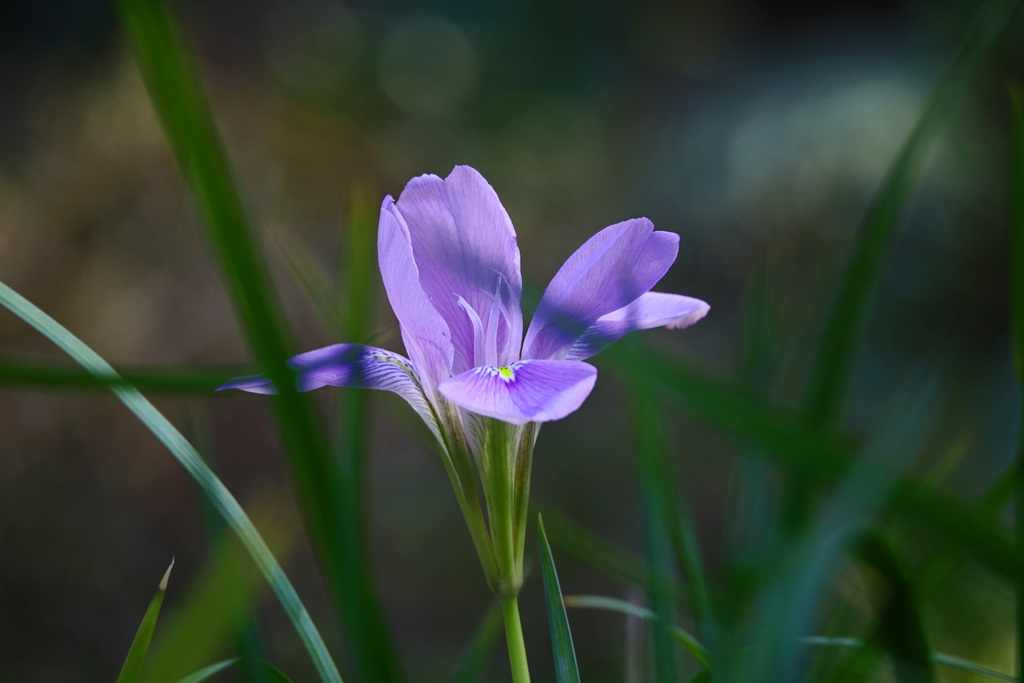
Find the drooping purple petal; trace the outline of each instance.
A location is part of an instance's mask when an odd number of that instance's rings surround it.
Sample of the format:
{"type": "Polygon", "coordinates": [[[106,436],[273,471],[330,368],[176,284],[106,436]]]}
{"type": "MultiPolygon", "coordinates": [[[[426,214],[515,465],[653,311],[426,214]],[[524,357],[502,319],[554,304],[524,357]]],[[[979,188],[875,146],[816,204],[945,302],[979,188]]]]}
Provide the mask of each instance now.
{"type": "Polygon", "coordinates": [[[453,375],[482,364],[503,365],[518,359],[522,337],[520,256],[512,223],[493,189],[478,172],[468,166],[457,166],[445,181],[431,174],[412,179],[399,197],[396,207],[408,228],[420,286],[449,328],[454,352],[451,369],[453,375]]]}
{"type": "Polygon", "coordinates": [[[516,362],[506,367],[480,366],[444,381],[440,386],[441,393],[450,400],[465,409],[479,414],[517,424],[558,420],[578,409],[593,389],[597,374],[597,369],[586,363],[574,361],[530,360],[516,362]]]}
{"type": "Polygon", "coordinates": [[[612,225],[593,236],[568,259],[552,280],[544,294],[526,335],[522,358],[551,359],[564,359],[576,341],[601,317],[627,305],[649,291],[664,275],[675,260],[678,252],[679,236],[673,233],[653,230],[653,224],[644,217],[612,225]]]}
{"type": "MultiPolygon", "coordinates": [[[[399,354],[373,347],[351,344],[336,344],[297,355],[287,362],[296,370],[296,385],[299,391],[308,391],[328,386],[374,389],[394,392],[407,401],[433,429],[434,419],[424,396],[420,379],[410,361],[399,354]]],[[[262,374],[233,379],[217,389],[237,389],[253,393],[272,394],[277,392],[270,380],[262,374]]]]}
{"type": "Polygon", "coordinates": [[[666,327],[670,329],[680,329],[690,326],[704,317],[710,308],[707,303],[699,299],[668,293],[648,292],[626,306],[601,317],[584,332],[574,343],[568,353],[567,360],[583,360],[600,352],[629,332],[658,327],[666,327]]]}
{"type": "Polygon", "coordinates": [[[413,253],[409,227],[389,194],[382,204],[378,236],[378,255],[380,271],[389,301],[399,321],[402,338],[407,352],[424,381],[429,393],[443,379],[449,377],[454,352],[449,327],[420,284],[420,274],[413,253]]]}

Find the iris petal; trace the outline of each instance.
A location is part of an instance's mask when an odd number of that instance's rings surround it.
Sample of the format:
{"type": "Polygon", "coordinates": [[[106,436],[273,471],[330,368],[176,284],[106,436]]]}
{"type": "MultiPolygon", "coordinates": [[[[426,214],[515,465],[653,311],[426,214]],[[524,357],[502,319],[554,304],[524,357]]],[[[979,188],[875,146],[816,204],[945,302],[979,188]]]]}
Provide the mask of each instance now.
{"type": "Polygon", "coordinates": [[[565,263],[552,280],[543,296],[527,333],[523,349],[523,358],[550,359],[565,359],[577,340],[601,317],[624,307],[646,293],[663,277],[677,257],[679,237],[673,233],[653,230],[653,224],[645,217],[613,225],[599,232],[580,247],[565,263]]]}
{"type": "Polygon", "coordinates": [[[408,228],[420,286],[450,330],[453,353],[451,372],[455,374],[489,361],[477,357],[477,332],[460,299],[472,308],[481,322],[494,324],[497,328],[484,330],[484,334],[494,337],[498,364],[518,360],[522,337],[520,256],[514,229],[508,215],[493,189],[478,172],[468,166],[457,166],[445,180],[433,175],[425,175],[412,179],[399,197],[396,207],[408,228]],[[503,306],[504,315],[491,316],[493,306],[503,306]]]}
{"type": "Polygon", "coordinates": [[[451,401],[471,412],[517,424],[558,420],[577,410],[593,389],[597,374],[597,369],[586,363],[578,361],[529,360],[516,362],[506,367],[480,366],[440,383],[440,392],[451,401]]]}
{"type": "MultiPolygon", "coordinates": [[[[289,360],[288,364],[296,370],[296,385],[299,391],[308,391],[328,386],[374,389],[395,392],[408,402],[433,429],[435,422],[423,392],[420,379],[410,361],[399,354],[373,347],[353,344],[336,344],[300,354],[289,360]]],[[[237,389],[253,393],[268,394],[276,393],[274,386],[265,375],[252,375],[231,380],[217,389],[237,389]]]]}
{"type": "Polygon", "coordinates": [[[587,329],[573,345],[567,356],[567,360],[583,360],[600,352],[629,332],[658,327],[680,329],[690,326],[704,317],[711,308],[705,301],[680,295],[656,292],[648,292],[626,306],[603,316],[587,329]]]}
{"type": "Polygon", "coordinates": [[[411,359],[426,383],[427,392],[432,392],[437,383],[451,375],[453,351],[449,326],[434,307],[420,283],[420,274],[413,252],[410,229],[401,213],[397,209],[389,195],[382,204],[378,237],[378,254],[380,271],[390,304],[398,319],[404,344],[411,359]]]}

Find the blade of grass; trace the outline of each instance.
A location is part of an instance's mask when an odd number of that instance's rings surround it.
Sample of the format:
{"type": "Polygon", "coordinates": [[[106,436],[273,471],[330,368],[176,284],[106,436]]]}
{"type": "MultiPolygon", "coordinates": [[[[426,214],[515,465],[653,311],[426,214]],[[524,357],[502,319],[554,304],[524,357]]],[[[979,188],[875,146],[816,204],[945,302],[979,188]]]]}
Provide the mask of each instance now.
{"type": "Polygon", "coordinates": [[[166,591],[168,582],[174,563],[172,559],[146,611],[131,645],[117,680],[117,683],[135,683],[139,679],[147,654],[166,591]]]}
{"type": "MultiPolygon", "coordinates": [[[[947,654],[933,653],[930,660],[937,664],[981,676],[1012,683],[1018,682],[1017,678],[994,669],[947,654]]],[[[865,643],[857,639],[853,638],[818,636],[808,636],[801,639],[802,643],[809,646],[822,646],[846,648],[863,648],[865,643]]]]}
{"type": "Polygon", "coordinates": [[[502,617],[499,605],[495,604],[488,610],[476,631],[472,639],[457,661],[449,679],[449,683],[475,683],[482,680],[487,665],[490,660],[502,628],[502,617]]]}
{"type": "MultiPolygon", "coordinates": [[[[853,369],[855,354],[870,304],[909,194],[932,142],[952,109],[961,100],[972,79],[985,61],[1017,6],[1016,0],[990,0],[979,9],[955,58],[934,91],[922,114],[871,201],[859,230],[835,300],[830,310],[810,374],[805,397],[805,413],[808,424],[814,429],[826,429],[838,419],[853,369]]],[[[801,474],[788,480],[782,499],[782,522],[785,529],[794,532],[806,524],[812,503],[813,482],[801,474]]]]}
{"type": "MultiPolygon", "coordinates": [[[[707,577],[691,515],[678,485],[672,464],[669,460],[659,402],[655,399],[656,393],[648,382],[637,378],[634,383],[637,409],[635,438],[641,467],[640,481],[644,495],[648,495],[664,529],[678,565],[683,570],[692,604],[693,615],[702,636],[712,644],[716,638],[717,625],[712,609],[707,577]]],[[[660,588],[666,591],[664,609],[671,611],[672,596],[671,561],[667,566],[669,582],[660,588]]]]}
{"type": "MultiPolygon", "coordinates": [[[[649,379],[679,404],[704,421],[752,447],[751,452],[771,458],[774,463],[790,473],[801,471],[823,485],[835,485],[855,459],[852,448],[826,435],[809,433],[799,420],[751,396],[746,392],[720,380],[714,379],[665,353],[646,346],[643,353],[625,354],[613,347],[602,354],[613,359],[610,369],[629,379],[641,376],[649,379]]],[[[911,480],[903,476],[892,485],[886,507],[906,519],[915,521],[930,529],[951,545],[956,545],[994,571],[1016,584],[1024,578],[1024,561],[1013,545],[979,521],[971,509],[957,499],[911,480]]]]}
{"type": "MultiPolygon", "coordinates": [[[[1021,387],[1021,400],[1024,401],[1024,95],[1016,83],[1010,86],[1011,114],[1010,179],[1009,197],[1011,270],[1011,318],[1014,370],[1021,387]]],[[[1024,554],[1024,436],[1022,436],[1017,461],[1017,514],[1015,531],[1018,548],[1024,554]]],[[[1024,586],[1018,586],[1016,600],[1016,649],[1018,678],[1024,676],[1024,586]]]]}
{"type": "Polygon", "coordinates": [[[547,520],[546,524],[553,544],[604,575],[623,584],[639,588],[646,588],[648,571],[644,563],[633,555],[613,546],[578,524],[550,509],[544,507],[543,512],[547,520]]]}
{"type": "MultiPolygon", "coordinates": [[[[245,546],[278,597],[310,655],[322,679],[331,683],[340,683],[342,679],[321,637],[296,592],[261,536],[237,501],[178,430],[140,393],[132,387],[114,386],[110,389],[168,449],[198,484],[245,546]]],[[[110,364],[44,312],[0,281],[0,304],[25,321],[95,376],[110,376],[116,374],[110,364]]]]}
{"type": "MultiPolygon", "coordinates": [[[[222,611],[233,612],[233,620],[229,618],[226,631],[234,630],[235,654],[240,660],[238,667],[238,683],[268,683],[259,663],[265,658],[257,622],[253,613],[256,606],[248,596],[233,610],[229,608],[222,611]]],[[[209,553],[215,560],[219,550],[222,554],[232,539],[223,520],[207,499],[198,491],[201,504],[204,529],[209,553]]],[[[189,441],[196,445],[198,451],[210,467],[215,470],[213,459],[215,452],[205,416],[201,410],[193,410],[187,415],[184,434],[189,441]]],[[[253,594],[256,587],[263,588],[251,571],[244,573],[240,564],[237,581],[233,581],[222,590],[218,591],[208,600],[201,598],[189,599],[185,604],[202,601],[206,602],[207,610],[226,607],[224,597],[237,594],[237,585],[243,585],[253,594]]],[[[255,518],[276,555],[282,556],[281,547],[267,531],[268,521],[283,522],[289,518],[281,515],[270,516],[256,513],[255,518]]],[[[171,661],[179,662],[203,648],[207,640],[219,643],[217,635],[224,636],[216,633],[213,638],[206,637],[196,646],[190,646],[183,650],[183,657],[176,657],[171,661]]],[[[184,627],[188,632],[201,631],[208,627],[206,623],[217,620],[204,613],[199,629],[189,623],[184,627]]],[[[288,541],[295,537],[295,530],[289,526],[288,541]]],[[[240,554],[241,548],[236,548],[236,554],[240,554]]],[[[187,613],[187,606],[181,609],[187,613]]]]}
{"type": "Polygon", "coordinates": [[[633,616],[658,625],[663,628],[701,664],[705,667],[710,667],[709,651],[692,635],[674,624],[662,622],[654,611],[628,601],[604,596],[588,595],[565,595],[562,600],[567,608],[597,609],[617,612],[629,616],[633,616]]]}
{"type": "Polygon", "coordinates": [[[201,368],[173,367],[156,369],[146,368],[127,369],[116,375],[95,376],[77,367],[65,367],[50,363],[0,358],[0,386],[41,388],[65,390],[74,389],[105,391],[112,386],[131,386],[150,391],[220,396],[212,394],[214,390],[229,379],[250,371],[245,367],[225,368],[201,368]]]}
{"type": "MultiPolygon", "coordinates": [[[[184,678],[178,680],[177,683],[199,683],[234,665],[242,666],[248,664],[243,660],[236,658],[219,662],[204,668],[184,678]]],[[[254,667],[259,669],[267,676],[267,680],[271,683],[292,683],[291,679],[275,667],[266,662],[258,661],[249,663],[254,667]]]]}
{"type": "MultiPolygon", "coordinates": [[[[381,663],[397,660],[391,640],[380,635],[389,633],[385,613],[371,569],[366,531],[368,502],[364,493],[370,489],[366,471],[370,451],[371,397],[371,391],[342,392],[338,399],[338,430],[335,441],[335,461],[339,466],[342,515],[338,531],[339,564],[347,569],[347,578],[337,589],[349,627],[348,634],[355,650],[367,653],[371,661],[381,663]]],[[[376,258],[375,221],[370,204],[360,191],[355,191],[343,239],[343,252],[346,296],[336,296],[334,300],[345,303],[336,313],[341,325],[340,338],[353,343],[364,342],[370,334],[372,324],[373,288],[376,258]]],[[[397,669],[390,675],[399,676],[397,669]]]]}
{"type": "Polygon", "coordinates": [[[216,674],[240,662],[238,658],[234,658],[221,661],[206,667],[178,680],[177,683],[200,683],[212,677],[216,674]]]}
{"type": "Polygon", "coordinates": [[[806,655],[796,646],[802,634],[817,631],[821,606],[831,579],[851,543],[855,542],[883,508],[897,479],[898,470],[879,467],[881,461],[896,469],[910,460],[910,454],[918,451],[928,430],[923,428],[934,416],[935,389],[931,382],[914,382],[898,396],[892,407],[892,415],[883,429],[874,434],[862,457],[842,473],[841,483],[814,524],[798,536],[781,536],[776,543],[778,557],[770,566],[765,589],[752,622],[751,643],[756,646],[751,657],[726,662],[732,670],[723,678],[746,683],[805,680],[807,671],[806,655]]]}
{"type": "Polygon", "coordinates": [[[809,422],[816,427],[827,426],[837,415],[850,378],[854,353],[867,310],[908,196],[933,141],[950,112],[961,99],[1006,26],[1018,3],[1014,0],[990,0],[980,8],[956,56],[934,91],[921,116],[871,201],[862,223],[834,303],[831,309],[812,369],[806,397],[806,409],[809,422]]]}
{"type": "Polygon", "coordinates": [[[316,549],[340,613],[352,634],[358,634],[361,646],[353,649],[356,668],[363,680],[388,683],[404,678],[390,632],[384,621],[374,618],[357,621],[367,613],[352,610],[346,596],[352,571],[369,574],[369,568],[345,566],[345,486],[309,404],[295,389],[292,373],[286,364],[290,347],[260,251],[256,247],[227,163],[198,71],[165,3],[158,0],[118,0],[121,17],[154,106],[161,119],[183,177],[195,196],[224,272],[239,318],[258,363],[279,391],[271,399],[289,458],[290,468],[316,549]]]}
{"type": "MultiPolygon", "coordinates": [[[[624,683],[642,683],[644,675],[645,630],[645,624],[643,619],[626,614],[625,623],[625,640],[624,683]]],[[[627,602],[632,605],[640,606],[644,599],[643,592],[636,588],[628,588],[627,593],[627,602]]]]}
{"type": "Polygon", "coordinates": [[[869,530],[862,534],[854,548],[854,554],[862,562],[869,566],[887,582],[887,589],[884,593],[883,603],[878,612],[876,632],[871,640],[875,640],[891,657],[895,679],[901,683],[933,683],[937,680],[931,657],[932,655],[917,604],[915,587],[903,569],[901,562],[887,540],[877,533],[869,530]]]}
{"type": "MultiPolygon", "coordinates": [[[[676,516],[666,483],[672,472],[666,472],[659,458],[661,428],[657,416],[657,407],[653,392],[644,384],[638,382],[634,388],[634,439],[639,481],[645,555],[649,569],[647,590],[648,598],[659,621],[666,625],[676,623],[670,585],[674,582],[675,568],[672,560],[669,523],[676,516]]],[[[654,653],[654,678],[661,683],[673,683],[678,680],[676,657],[670,634],[665,628],[652,627],[652,638],[654,653]]]]}
{"type": "MultiPolygon", "coordinates": [[[[926,600],[938,593],[947,580],[952,576],[956,569],[965,560],[962,553],[946,548],[942,548],[935,551],[921,562],[915,573],[913,581],[922,599],[926,600]]],[[[1016,463],[1011,468],[1007,469],[992,485],[974,508],[976,516],[980,523],[990,526],[997,521],[1000,514],[1016,493],[1018,476],[1016,463]]]]}
{"type": "Polygon", "coordinates": [[[553,558],[545,530],[542,516],[538,514],[538,534],[543,581],[551,635],[557,683],[580,683],[580,678],[569,623],[553,558]]]}
{"type": "MultiPolygon", "coordinates": [[[[153,645],[145,683],[158,683],[180,677],[218,656],[224,656],[225,649],[235,644],[239,625],[259,598],[264,584],[245,560],[244,550],[234,537],[225,535],[217,540],[210,557],[195,580],[191,582],[188,593],[173,613],[166,616],[161,636],[153,645]]],[[[259,502],[251,514],[263,531],[262,535],[277,557],[286,558],[295,539],[296,530],[286,517],[276,514],[279,506],[268,500],[259,502]]]]}

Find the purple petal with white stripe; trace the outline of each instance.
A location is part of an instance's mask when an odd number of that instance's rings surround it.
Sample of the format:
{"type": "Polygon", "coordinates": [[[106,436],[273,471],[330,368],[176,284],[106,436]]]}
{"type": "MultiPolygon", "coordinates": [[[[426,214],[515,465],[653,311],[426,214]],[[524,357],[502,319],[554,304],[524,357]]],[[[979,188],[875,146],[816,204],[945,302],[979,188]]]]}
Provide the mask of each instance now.
{"type": "Polygon", "coordinates": [[[515,424],[558,420],[578,409],[593,389],[597,374],[596,368],[584,362],[572,361],[531,360],[517,362],[505,367],[480,366],[440,383],[440,392],[451,401],[469,411],[515,424]]]}
{"type": "MultiPolygon", "coordinates": [[[[374,389],[394,392],[407,401],[427,422],[429,426],[433,424],[433,418],[424,396],[419,378],[409,360],[399,354],[373,347],[351,344],[336,344],[297,355],[287,362],[296,370],[296,385],[299,391],[308,391],[328,386],[374,389]]],[[[253,393],[268,394],[276,393],[274,386],[263,374],[233,379],[217,389],[237,389],[253,393]]]]}
{"type": "Polygon", "coordinates": [[[409,227],[390,195],[385,198],[381,210],[378,238],[378,255],[380,271],[389,301],[398,319],[403,342],[409,355],[425,382],[427,391],[432,392],[437,383],[451,375],[453,349],[449,327],[420,285],[420,274],[413,252],[409,227]]]}
{"type": "Polygon", "coordinates": [[[407,225],[420,286],[451,332],[450,340],[454,351],[450,372],[457,374],[478,365],[503,365],[518,359],[522,340],[520,255],[512,222],[493,189],[478,172],[467,166],[457,166],[445,180],[433,175],[425,175],[412,179],[401,194],[395,206],[407,225]]]}
{"type": "Polygon", "coordinates": [[[653,230],[653,224],[647,218],[637,218],[610,226],[595,235],[571,255],[552,280],[544,294],[526,335],[522,358],[549,359],[565,359],[575,342],[601,317],[624,307],[649,291],[665,274],[677,257],[679,238],[675,233],[653,230]]]}
{"type": "Polygon", "coordinates": [[[629,305],[601,317],[573,344],[567,356],[567,360],[583,360],[600,352],[629,332],[658,327],[681,329],[696,323],[708,313],[710,307],[705,301],[680,295],[656,292],[648,292],[629,305]]]}

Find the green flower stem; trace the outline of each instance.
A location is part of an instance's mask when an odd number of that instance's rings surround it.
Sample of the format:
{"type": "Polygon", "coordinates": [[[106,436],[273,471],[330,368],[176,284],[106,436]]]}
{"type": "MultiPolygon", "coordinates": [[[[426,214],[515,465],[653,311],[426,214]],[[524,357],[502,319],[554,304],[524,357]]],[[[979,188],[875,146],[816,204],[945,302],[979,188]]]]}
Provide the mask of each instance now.
{"type": "Polygon", "coordinates": [[[511,668],[513,683],[530,683],[530,678],[520,616],[516,596],[501,599],[501,605],[506,634],[509,658],[511,668]]]}
{"type": "Polygon", "coordinates": [[[500,580],[495,589],[500,599],[513,598],[518,594],[521,583],[516,564],[513,457],[512,438],[515,428],[510,424],[494,419],[488,419],[485,434],[484,478],[492,540],[498,562],[500,580]]]}

